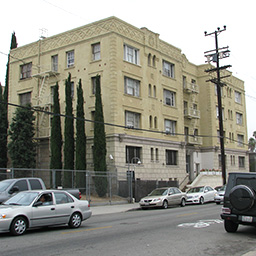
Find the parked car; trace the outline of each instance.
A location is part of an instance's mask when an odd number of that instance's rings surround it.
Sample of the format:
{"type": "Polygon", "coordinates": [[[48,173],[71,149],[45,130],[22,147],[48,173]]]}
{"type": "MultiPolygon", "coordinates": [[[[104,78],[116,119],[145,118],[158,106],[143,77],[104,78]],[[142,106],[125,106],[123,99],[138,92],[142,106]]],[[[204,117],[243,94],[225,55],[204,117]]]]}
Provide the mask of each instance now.
{"type": "MultiPolygon", "coordinates": [[[[8,179],[0,181],[0,204],[5,201],[19,192],[23,191],[32,190],[43,190],[47,189],[42,179],[34,177],[29,177],[31,178],[20,178],[8,179]]],[[[80,189],[68,189],[64,190],[67,191],[74,196],[79,199],[81,198],[81,194],[79,190],[80,189]]]]}
{"type": "Polygon", "coordinates": [[[185,206],[186,202],[186,193],[184,193],[179,189],[176,187],[165,187],[161,188],[158,188],[154,190],[147,196],[141,199],[139,203],[141,208],[143,209],[153,207],[161,207],[165,209],[167,209],[169,205],[176,205],[185,206]]]}
{"type": "Polygon", "coordinates": [[[214,197],[217,192],[216,190],[209,186],[199,186],[197,187],[193,187],[188,190],[186,194],[187,194],[187,199],[186,203],[189,204],[203,204],[206,202],[214,202],[214,197]]]}
{"type": "Polygon", "coordinates": [[[14,235],[23,235],[28,228],[67,224],[72,228],[78,228],[81,224],[82,221],[88,219],[92,213],[88,201],[84,200],[79,200],[69,193],[65,191],[55,190],[35,190],[31,191],[26,191],[20,192],[15,195],[2,204],[0,206],[0,231],[10,231],[14,235]]]}
{"type": "Polygon", "coordinates": [[[232,233],[237,231],[239,225],[247,225],[256,226],[256,194],[255,190],[256,186],[256,172],[251,172],[249,173],[229,173],[229,176],[224,196],[224,201],[222,209],[221,217],[224,221],[224,227],[226,231],[232,233]]]}
{"type": "Polygon", "coordinates": [[[223,203],[224,197],[226,186],[227,185],[224,185],[219,188],[218,189],[216,194],[214,198],[215,203],[218,204],[223,203]]]}

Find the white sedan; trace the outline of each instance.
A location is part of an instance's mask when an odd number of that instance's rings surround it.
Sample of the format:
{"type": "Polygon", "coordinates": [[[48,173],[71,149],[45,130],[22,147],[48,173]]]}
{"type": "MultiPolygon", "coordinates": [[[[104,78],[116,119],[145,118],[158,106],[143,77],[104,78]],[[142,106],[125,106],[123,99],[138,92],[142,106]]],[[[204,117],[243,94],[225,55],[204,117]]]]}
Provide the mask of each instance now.
{"type": "Polygon", "coordinates": [[[66,191],[52,190],[41,190],[37,191],[25,191],[17,194],[2,204],[0,206],[0,231],[4,232],[9,231],[14,235],[23,235],[28,228],[47,226],[68,224],[72,228],[78,228],[83,220],[90,218],[91,214],[90,206],[86,200],[79,200],[67,192],[66,191]]]}
{"type": "Polygon", "coordinates": [[[203,204],[206,202],[214,202],[214,198],[217,192],[216,190],[209,186],[197,186],[199,187],[194,187],[189,189],[186,194],[187,194],[187,199],[186,203],[189,204],[203,204]]]}

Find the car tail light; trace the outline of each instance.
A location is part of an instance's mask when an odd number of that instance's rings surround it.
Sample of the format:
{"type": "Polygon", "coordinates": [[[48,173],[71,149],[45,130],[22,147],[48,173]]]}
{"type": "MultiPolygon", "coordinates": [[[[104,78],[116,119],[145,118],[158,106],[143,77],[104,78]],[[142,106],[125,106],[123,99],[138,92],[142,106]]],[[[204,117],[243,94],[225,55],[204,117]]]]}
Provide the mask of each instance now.
{"type": "Polygon", "coordinates": [[[222,207],[222,213],[225,214],[231,214],[231,209],[226,207],[222,207]]]}
{"type": "Polygon", "coordinates": [[[81,199],[81,192],[79,192],[79,199],[81,199]]]}

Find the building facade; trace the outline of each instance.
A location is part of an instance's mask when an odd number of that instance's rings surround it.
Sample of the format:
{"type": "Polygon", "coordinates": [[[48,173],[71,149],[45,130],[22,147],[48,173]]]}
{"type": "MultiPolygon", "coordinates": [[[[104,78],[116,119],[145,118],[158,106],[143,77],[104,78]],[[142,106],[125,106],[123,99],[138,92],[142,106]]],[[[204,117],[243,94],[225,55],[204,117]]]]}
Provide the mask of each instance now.
{"type": "MultiPolygon", "coordinates": [[[[107,144],[108,166],[109,170],[125,171],[129,168],[135,169],[135,178],[146,179],[178,179],[181,184],[193,179],[201,169],[220,169],[220,147],[218,135],[218,116],[216,90],[214,84],[207,82],[209,74],[204,71],[209,68],[209,64],[197,66],[189,62],[181,50],[161,40],[158,34],[144,28],[139,29],[115,17],[111,17],[106,19],[47,38],[42,38],[38,41],[12,50],[10,68],[9,102],[16,104],[24,104],[30,101],[33,106],[43,110],[52,111],[52,88],[58,81],[59,89],[61,113],[65,115],[65,79],[71,74],[73,85],[73,104],[74,116],[76,109],[76,89],[79,79],[82,80],[85,102],[85,119],[94,121],[95,101],[95,76],[100,76],[104,116],[105,122],[110,124],[105,126],[107,144]]],[[[226,84],[222,91],[227,171],[248,171],[247,139],[246,113],[243,81],[233,76],[230,72],[226,71],[231,76],[225,80],[226,84]]],[[[38,141],[37,168],[49,168],[50,157],[51,153],[49,149],[51,122],[51,116],[44,113],[38,112],[36,122],[36,137],[38,141]]],[[[92,168],[93,122],[86,121],[88,170],[92,168]]],[[[15,110],[9,107],[9,119],[15,110]]],[[[64,130],[64,120],[62,120],[62,130],[64,130]]]]}

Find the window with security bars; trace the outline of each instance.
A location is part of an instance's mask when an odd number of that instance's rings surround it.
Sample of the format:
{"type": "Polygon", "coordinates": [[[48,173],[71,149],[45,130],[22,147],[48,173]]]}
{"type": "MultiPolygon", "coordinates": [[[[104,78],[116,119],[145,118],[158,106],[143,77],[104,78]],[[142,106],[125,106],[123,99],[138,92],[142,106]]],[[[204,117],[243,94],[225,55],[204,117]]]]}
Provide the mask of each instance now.
{"type": "Polygon", "coordinates": [[[174,150],[166,150],[166,165],[177,165],[177,163],[178,151],[174,150]]]}
{"type": "Polygon", "coordinates": [[[20,77],[21,81],[23,79],[30,78],[32,74],[32,62],[30,63],[28,63],[20,66],[20,77]]]}
{"type": "Polygon", "coordinates": [[[133,96],[139,97],[140,95],[140,81],[136,80],[131,78],[125,77],[124,81],[125,83],[125,93],[133,96]]]}
{"type": "Polygon", "coordinates": [[[138,113],[127,111],[125,111],[125,126],[129,128],[140,128],[140,114],[138,113]]]}
{"type": "Polygon", "coordinates": [[[141,163],[142,161],[141,156],[141,152],[142,148],[141,147],[127,146],[126,147],[126,163],[137,164],[139,160],[141,163]]]}

